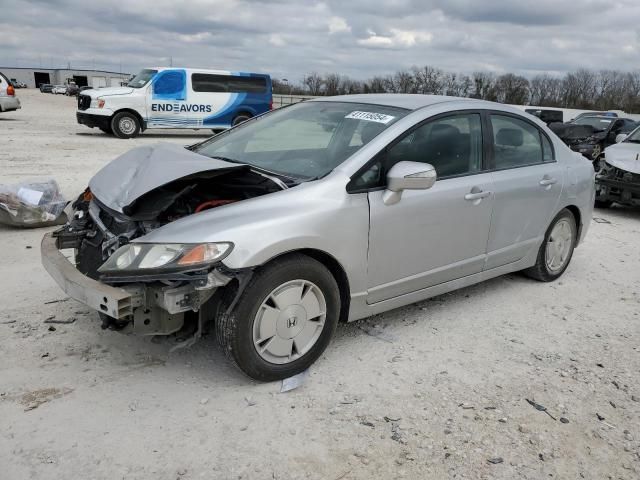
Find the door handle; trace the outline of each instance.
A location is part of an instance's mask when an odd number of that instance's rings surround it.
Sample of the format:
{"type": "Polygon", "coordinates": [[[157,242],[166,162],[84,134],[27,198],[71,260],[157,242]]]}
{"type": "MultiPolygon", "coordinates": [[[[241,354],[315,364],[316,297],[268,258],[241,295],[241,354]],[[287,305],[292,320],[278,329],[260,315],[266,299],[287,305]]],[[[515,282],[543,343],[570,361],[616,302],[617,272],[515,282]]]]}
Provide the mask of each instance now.
{"type": "Polygon", "coordinates": [[[557,181],[557,180],[558,179],[545,177],[541,180],[540,180],[539,184],[542,186],[548,186],[553,185],[558,182],[557,181]]]}
{"type": "Polygon", "coordinates": [[[491,195],[491,191],[482,191],[478,192],[475,192],[469,193],[464,196],[464,199],[468,201],[473,201],[485,198],[491,195]]]}

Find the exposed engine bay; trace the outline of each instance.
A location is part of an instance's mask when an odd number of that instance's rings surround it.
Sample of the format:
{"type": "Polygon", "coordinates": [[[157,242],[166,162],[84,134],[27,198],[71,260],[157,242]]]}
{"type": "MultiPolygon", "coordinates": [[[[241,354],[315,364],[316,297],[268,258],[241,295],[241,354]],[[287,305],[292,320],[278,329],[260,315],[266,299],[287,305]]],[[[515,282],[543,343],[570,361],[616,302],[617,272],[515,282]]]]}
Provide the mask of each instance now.
{"type": "Polygon", "coordinates": [[[242,164],[232,164],[201,156],[181,148],[178,152],[186,175],[177,177],[165,183],[166,171],[149,169],[152,161],[154,169],[163,167],[157,159],[172,156],[172,162],[176,162],[175,147],[158,146],[151,149],[138,165],[133,165],[130,160],[122,162],[121,157],[97,174],[89,186],[72,204],[73,214],[68,223],[53,233],[58,249],[74,249],[75,265],[79,272],[106,285],[116,286],[131,294],[131,302],[115,312],[107,307],[107,296],[101,314],[104,328],[122,329],[128,327],[140,334],[157,334],[166,335],[177,332],[185,327],[185,315],[197,312],[194,329],[200,333],[204,319],[202,309],[218,288],[225,285],[242,273],[226,271],[220,263],[214,264],[194,263],[178,269],[146,269],[135,274],[106,272],[99,270],[121,247],[148,248],[143,244],[131,242],[167,224],[185,217],[282,190],[288,187],[280,179],[242,164]],[[138,188],[140,175],[144,175],[146,186],[135,194],[119,178],[130,178],[138,188]],[[107,204],[94,190],[106,192],[107,204]],[[113,163],[121,162],[121,168],[113,169],[113,163]],[[125,193],[116,196],[112,194],[118,189],[125,193]]]}
{"type": "Polygon", "coordinates": [[[595,166],[596,170],[595,189],[596,187],[596,205],[602,207],[606,207],[615,202],[633,206],[640,206],[640,160],[623,162],[617,161],[611,159],[608,163],[605,155],[595,166]],[[633,170],[633,172],[621,167],[624,165],[633,170]]]}

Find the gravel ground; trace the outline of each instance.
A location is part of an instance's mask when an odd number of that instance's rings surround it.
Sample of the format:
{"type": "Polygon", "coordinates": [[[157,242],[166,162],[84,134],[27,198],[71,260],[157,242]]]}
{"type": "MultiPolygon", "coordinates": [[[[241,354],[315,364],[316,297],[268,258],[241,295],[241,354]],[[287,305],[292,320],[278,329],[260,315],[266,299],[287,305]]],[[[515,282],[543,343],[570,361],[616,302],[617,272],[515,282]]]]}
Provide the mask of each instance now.
{"type": "MultiPolygon", "coordinates": [[[[586,242],[577,249],[567,273],[556,283],[540,284],[519,275],[510,275],[339,328],[334,341],[299,389],[280,394],[280,383],[254,383],[228,364],[210,336],[188,350],[169,353],[169,345],[100,329],[97,316],[82,305],[66,298],[40,265],[39,242],[45,230],[0,229],[0,462],[3,479],[267,479],[474,478],[499,479],[640,479],[640,254],[640,209],[597,210],[586,242]],[[527,400],[547,408],[547,412],[536,409],[527,400]],[[70,323],[45,323],[49,317],[70,323]]],[[[118,140],[74,123],[74,99],[21,90],[22,111],[0,114],[0,183],[54,176],[69,199],[75,196],[102,165],[131,147],[163,140],[187,145],[205,136],[196,132],[146,133],[136,140],[118,140]]]]}

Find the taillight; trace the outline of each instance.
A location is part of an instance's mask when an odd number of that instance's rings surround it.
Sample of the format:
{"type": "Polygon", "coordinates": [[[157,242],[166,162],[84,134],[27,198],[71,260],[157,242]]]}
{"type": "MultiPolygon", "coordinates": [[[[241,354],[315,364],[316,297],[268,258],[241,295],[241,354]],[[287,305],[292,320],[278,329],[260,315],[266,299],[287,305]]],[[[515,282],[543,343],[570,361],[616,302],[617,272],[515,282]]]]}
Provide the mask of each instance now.
{"type": "Polygon", "coordinates": [[[14,85],[8,85],[7,89],[6,91],[8,96],[14,96],[15,94],[15,90],[13,86],[14,85]]]}
{"type": "Polygon", "coordinates": [[[273,110],[273,99],[271,99],[269,103],[269,110],[273,110]]]}

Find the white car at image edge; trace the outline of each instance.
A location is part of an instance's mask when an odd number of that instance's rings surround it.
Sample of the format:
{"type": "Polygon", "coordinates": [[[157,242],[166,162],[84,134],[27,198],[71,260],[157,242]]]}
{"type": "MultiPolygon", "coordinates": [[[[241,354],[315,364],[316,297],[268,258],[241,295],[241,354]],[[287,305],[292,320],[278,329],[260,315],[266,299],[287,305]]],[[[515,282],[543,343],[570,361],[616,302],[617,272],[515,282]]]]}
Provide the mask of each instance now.
{"type": "Polygon", "coordinates": [[[6,76],[0,72],[0,112],[5,112],[17,110],[21,108],[20,100],[15,96],[15,88],[11,84],[6,76]]]}

